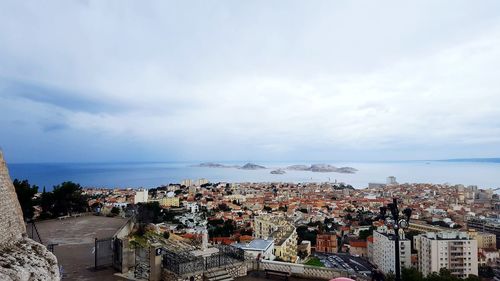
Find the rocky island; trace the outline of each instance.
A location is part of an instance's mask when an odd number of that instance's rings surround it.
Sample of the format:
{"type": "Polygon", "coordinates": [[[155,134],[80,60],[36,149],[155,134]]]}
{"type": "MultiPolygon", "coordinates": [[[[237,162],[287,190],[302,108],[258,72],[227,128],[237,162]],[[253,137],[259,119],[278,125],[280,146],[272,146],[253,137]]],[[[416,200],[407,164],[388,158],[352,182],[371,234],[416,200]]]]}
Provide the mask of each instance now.
{"type": "Polygon", "coordinates": [[[286,167],[287,170],[303,171],[322,172],[332,172],[343,173],[347,173],[351,174],[356,172],[358,170],[357,169],[350,167],[341,167],[339,168],[332,165],[326,164],[312,164],[311,166],[303,165],[294,165],[286,167]]]}
{"type": "Polygon", "coordinates": [[[238,168],[240,169],[247,170],[251,170],[266,169],[266,167],[251,163],[248,163],[243,166],[238,168]]]}
{"type": "Polygon", "coordinates": [[[275,169],[277,170],[273,170],[269,173],[272,174],[285,174],[286,172],[282,169],[275,169]]]}
{"type": "Polygon", "coordinates": [[[193,167],[197,167],[214,168],[239,168],[239,166],[226,165],[218,163],[210,162],[206,162],[196,165],[191,166],[193,167]]]}

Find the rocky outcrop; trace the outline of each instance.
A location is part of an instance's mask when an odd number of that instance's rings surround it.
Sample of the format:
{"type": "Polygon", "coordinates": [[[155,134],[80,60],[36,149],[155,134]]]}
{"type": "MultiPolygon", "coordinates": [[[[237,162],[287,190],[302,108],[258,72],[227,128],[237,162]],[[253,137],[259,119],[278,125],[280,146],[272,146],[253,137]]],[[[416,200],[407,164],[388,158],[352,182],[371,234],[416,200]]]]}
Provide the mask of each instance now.
{"type": "Polygon", "coordinates": [[[22,234],[26,232],[22,211],[16,195],[15,189],[10,178],[6,164],[4,160],[2,151],[0,151],[0,246],[8,242],[22,238],[22,234]]]}
{"type": "Polygon", "coordinates": [[[3,246],[0,250],[0,280],[11,281],[51,280],[60,280],[59,270],[56,257],[52,253],[48,251],[46,247],[28,238],[23,238],[3,246]]]}
{"type": "Polygon", "coordinates": [[[284,174],[287,173],[283,170],[281,169],[277,169],[272,171],[271,170],[270,174],[284,174]]]}
{"type": "Polygon", "coordinates": [[[239,168],[241,169],[246,170],[251,170],[266,169],[266,167],[251,163],[248,163],[243,166],[239,168]]]}
{"type": "Polygon", "coordinates": [[[22,211],[13,185],[8,172],[7,166],[4,160],[2,152],[0,150],[0,280],[13,281],[50,280],[60,280],[59,270],[56,257],[46,249],[46,247],[26,237],[26,228],[24,223],[22,211]]]}
{"type": "Polygon", "coordinates": [[[359,170],[351,167],[342,167],[338,168],[334,166],[327,164],[312,164],[311,166],[303,165],[295,165],[289,166],[285,169],[290,170],[302,171],[323,172],[328,172],[347,173],[354,173],[359,170]]]}

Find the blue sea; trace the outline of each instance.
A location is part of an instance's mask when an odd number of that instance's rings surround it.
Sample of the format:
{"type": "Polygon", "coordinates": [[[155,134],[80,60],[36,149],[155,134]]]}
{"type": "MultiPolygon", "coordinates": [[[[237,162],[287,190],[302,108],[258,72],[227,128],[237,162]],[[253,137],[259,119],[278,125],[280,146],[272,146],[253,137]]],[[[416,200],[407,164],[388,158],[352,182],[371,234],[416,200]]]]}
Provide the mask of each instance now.
{"type": "MultiPolygon", "coordinates": [[[[358,188],[367,187],[368,183],[385,183],[387,176],[396,176],[398,183],[448,183],[453,184],[476,185],[481,188],[500,188],[500,161],[475,161],[461,160],[459,161],[410,161],[388,162],[324,162],[338,167],[349,166],[359,170],[354,174],[328,173],[321,173],[306,171],[287,171],[282,175],[269,174],[272,169],[285,167],[294,164],[314,164],[309,162],[295,162],[291,163],[271,162],[254,162],[269,168],[261,170],[242,170],[234,168],[214,168],[192,167],[199,163],[191,162],[117,163],[17,163],[9,165],[11,178],[28,179],[30,183],[45,187],[49,191],[53,186],[65,181],[74,181],[85,187],[125,188],[154,187],[171,183],[178,183],[184,179],[194,179],[205,178],[213,182],[330,182],[336,181],[344,182],[358,188]]],[[[243,162],[217,162],[224,164],[230,164],[243,165],[243,162]]]]}

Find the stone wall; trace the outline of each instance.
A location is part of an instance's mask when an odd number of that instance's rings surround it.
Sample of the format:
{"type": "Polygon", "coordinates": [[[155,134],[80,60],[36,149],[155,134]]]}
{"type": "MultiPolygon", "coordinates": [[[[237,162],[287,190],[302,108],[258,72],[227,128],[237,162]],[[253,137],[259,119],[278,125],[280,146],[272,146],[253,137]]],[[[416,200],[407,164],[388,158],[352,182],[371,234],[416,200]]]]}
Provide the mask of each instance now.
{"type": "Polygon", "coordinates": [[[0,231],[0,248],[8,243],[21,239],[26,230],[20,205],[17,199],[16,193],[10,177],[8,171],[6,164],[4,160],[2,151],[0,151],[0,231]]]}
{"type": "Polygon", "coordinates": [[[56,257],[44,246],[24,236],[26,229],[21,208],[5,162],[3,156],[2,151],[0,151],[0,280],[17,280],[21,281],[42,280],[60,280],[59,268],[56,257]]]}

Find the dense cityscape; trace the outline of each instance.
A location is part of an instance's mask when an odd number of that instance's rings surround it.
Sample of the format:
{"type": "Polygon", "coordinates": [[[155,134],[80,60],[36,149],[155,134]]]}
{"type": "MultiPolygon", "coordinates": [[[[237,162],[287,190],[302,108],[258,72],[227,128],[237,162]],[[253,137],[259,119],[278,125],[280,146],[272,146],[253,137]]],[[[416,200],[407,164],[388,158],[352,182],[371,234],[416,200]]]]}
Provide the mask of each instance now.
{"type": "MultiPolygon", "coordinates": [[[[181,182],[148,189],[121,189],[81,188],[78,184],[67,182],[55,187],[53,192],[39,192],[26,181],[13,180],[23,211],[28,210],[32,219],[48,218],[71,219],[74,215],[87,212],[97,216],[126,218],[135,225],[129,229],[123,245],[139,245],[143,248],[158,247],[174,255],[188,251],[212,254],[214,247],[227,246],[240,250],[247,262],[267,265],[266,274],[290,274],[273,268],[277,264],[300,265],[319,268],[362,280],[394,280],[396,270],[395,229],[398,229],[399,261],[403,280],[446,280],[456,278],[471,280],[493,280],[498,273],[500,236],[500,200],[495,190],[462,185],[398,183],[396,177],[389,176],[386,183],[370,183],[367,188],[355,189],[347,183],[330,182],[318,183],[283,183],[279,182],[257,183],[211,183],[207,179],[185,180],[181,182]],[[394,214],[387,217],[384,212],[395,203],[405,216],[395,225],[394,214]],[[71,198],[63,207],[55,203],[63,200],[50,199],[58,196],[71,198]],[[32,198],[26,207],[26,197],[20,196],[30,190],[32,198]],[[56,195],[65,192],[72,195],[56,195]]],[[[128,265],[129,269],[123,271],[124,275],[142,276],[137,266],[128,265]]],[[[172,276],[182,275],[177,268],[171,271],[172,276]]]]}

